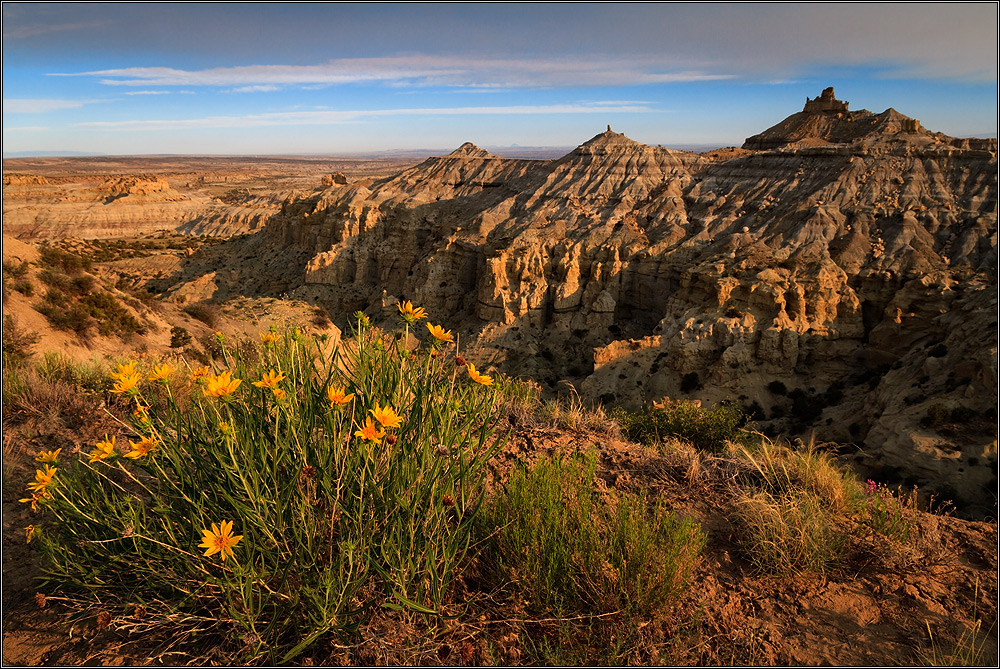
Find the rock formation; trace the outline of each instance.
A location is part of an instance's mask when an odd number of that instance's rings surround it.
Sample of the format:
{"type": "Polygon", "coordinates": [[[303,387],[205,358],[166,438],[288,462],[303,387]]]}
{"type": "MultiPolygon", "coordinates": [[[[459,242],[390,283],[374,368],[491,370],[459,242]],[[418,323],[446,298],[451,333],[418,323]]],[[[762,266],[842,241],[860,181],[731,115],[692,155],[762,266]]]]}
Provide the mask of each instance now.
{"type": "Polygon", "coordinates": [[[9,175],[4,177],[4,234],[29,239],[71,236],[82,238],[109,238],[136,235],[164,230],[175,230],[191,234],[230,236],[260,229],[271,215],[280,210],[280,201],[264,196],[250,196],[237,201],[225,202],[196,193],[185,194],[175,190],[165,178],[153,175],[113,175],[93,183],[52,183],[44,177],[31,175],[9,175]]]}
{"type": "Polygon", "coordinates": [[[503,159],[470,144],[378,182],[351,184],[288,200],[263,231],[231,247],[200,251],[173,280],[183,282],[226,259],[225,268],[212,276],[211,290],[218,297],[246,292],[285,293],[325,305],[332,314],[382,310],[383,292],[428,308],[434,319],[458,326],[470,354],[509,373],[533,376],[554,391],[566,380],[591,399],[634,406],[668,396],[717,401],[731,397],[756,410],[769,429],[856,444],[858,465],[873,474],[927,484],[969,504],[991,507],[996,484],[996,140],[959,140],[928,131],[898,112],[849,112],[830,90],[784,121],[748,141],[742,150],[701,155],[642,145],[609,129],[555,161],[503,159]],[[261,263],[286,268],[280,273],[261,273],[261,263]]]}

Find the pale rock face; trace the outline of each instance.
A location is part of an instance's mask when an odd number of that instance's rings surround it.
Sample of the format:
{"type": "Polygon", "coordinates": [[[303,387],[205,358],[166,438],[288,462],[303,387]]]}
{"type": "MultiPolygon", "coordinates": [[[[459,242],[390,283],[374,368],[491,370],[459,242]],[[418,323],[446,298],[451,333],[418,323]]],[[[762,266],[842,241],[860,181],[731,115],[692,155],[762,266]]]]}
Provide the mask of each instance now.
{"type": "MultiPolygon", "coordinates": [[[[244,254],[286,258],[287,273],[269,287],[320,302],[336,315],[378,306],[383,292],[425,307],[435,321],[452,324],[480,354],[506,373],[532,375],[552,390],[567,379],[587,398],[635,406],[667,396],[715,401],[730,398],[759,405],[777,428],[860,445],[872,474],[891,471],[948,486],[976,503],[995,471],[996,386],[996,141],[957,140],[914,127],[891,110],[807,124],[794,142],[771,150],[727,150],[701,155],[645,146],[609,130],[556,161],[500,159],[470,144],[369,186],[347,185],[288,201],[262,232],[243,243],[244,254]],[[937,402],[968,418],[969,429],[955,431],[944,423],[920,427],[937,402]],[[701,388],[684,395],[681,378],[696,373],[701,388]],[[773,381],[781,381],[798,399],[767,390],[773,381]]],[[[259,284],[250,260],[234,267],[229,292],[259,284]]]]}

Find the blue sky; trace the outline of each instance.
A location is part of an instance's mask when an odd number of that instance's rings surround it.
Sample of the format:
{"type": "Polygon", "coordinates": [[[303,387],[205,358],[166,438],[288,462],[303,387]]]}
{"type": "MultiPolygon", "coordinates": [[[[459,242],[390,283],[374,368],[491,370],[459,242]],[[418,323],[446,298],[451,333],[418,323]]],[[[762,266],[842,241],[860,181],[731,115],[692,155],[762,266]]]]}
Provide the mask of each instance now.
{"type": "Polygon", "coordinates": [[[854,108],[880,112],[889,107],[920,120],[926,128],[955,136],[997,136],[997,3],[776,4],[307,4],[193,3],[79,4],[3,3],[3,152],[85,152],[105,154],[341,154],[402,149],[450,150],[469,140],[481,146],[576,146],[610,126],[640,142],[670,146],[735,145],[801,109],[803,102],[829,85],[854,108]]]}

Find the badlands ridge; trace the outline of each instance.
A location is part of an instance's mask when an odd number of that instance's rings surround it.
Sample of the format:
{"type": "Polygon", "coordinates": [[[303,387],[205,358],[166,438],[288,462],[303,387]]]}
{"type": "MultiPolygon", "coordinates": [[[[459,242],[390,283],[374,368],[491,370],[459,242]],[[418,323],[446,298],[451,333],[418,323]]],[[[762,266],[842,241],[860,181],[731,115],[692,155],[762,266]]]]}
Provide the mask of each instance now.
{"type": "Polygon", "coordinates": [[[634,406],[662,399],[737,400],[769,431],[838,442],[863,474],[920,484],[986,515],[994,507],[997,482],[997,181],[996,140],[957,139],[930,131],[895,110],[853,112],[828,89],[798,112],[738,147],[697,154],[644,145],[608,129],[557,160],[505,159],[469,144],[384,178],[313,177],[311,189],[197,202],[157,176],[103,181],[85,209],[45,201],[45,178],[37,175],[4,176],[4,232],[22,237],[114,236],[141,225],[233,238],[172,260],[147,287],[166,298],[221,301],[241,296],[288,296],[323,306],[343,328],[347,314],[362,309],[377,319],[392,319],[396,300],[411,300],[459,334],[462,347],[481,366],[535,379],[552,392],[578,391],[586,400],[634,406]]]}

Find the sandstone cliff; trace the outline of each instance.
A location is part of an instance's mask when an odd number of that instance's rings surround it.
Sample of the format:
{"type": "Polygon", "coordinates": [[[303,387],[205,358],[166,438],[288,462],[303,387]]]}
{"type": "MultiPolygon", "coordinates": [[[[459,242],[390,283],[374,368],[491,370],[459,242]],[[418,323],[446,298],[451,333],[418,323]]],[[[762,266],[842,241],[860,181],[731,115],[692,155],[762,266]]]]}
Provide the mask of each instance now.
{"type": "Polygon", "coordinates": [[[767,428],[857,444],[859,467],[931,485],[972,504],[992,506],[996,482],[996,140],[957,140],[921,129],[892,109],[880,114],[845,112],[796,114],[761,136],[780,147],[699,155],[642,145],[608,129],[557,161],[500,159],[470,144],[378,182],[329,186],[318,194],[290,198],[262,232],[233,246],[199,252],[173,280],[183,282],[225,261],[201,296],[282,292],[323,304],[335,315],[365,309],[374,315],[398,297],[425,306],[435,320],[459,325],[471,353],[509,373],[534,376],[555,391],[566,380],[592,399],[635,406],[668,396],[718,401],[730,396],[755,409],[767,428]],[[261,262],[282,271],[261,273],[261,262]]]}

